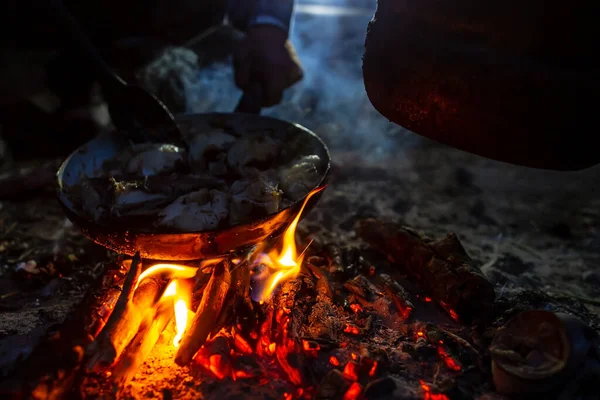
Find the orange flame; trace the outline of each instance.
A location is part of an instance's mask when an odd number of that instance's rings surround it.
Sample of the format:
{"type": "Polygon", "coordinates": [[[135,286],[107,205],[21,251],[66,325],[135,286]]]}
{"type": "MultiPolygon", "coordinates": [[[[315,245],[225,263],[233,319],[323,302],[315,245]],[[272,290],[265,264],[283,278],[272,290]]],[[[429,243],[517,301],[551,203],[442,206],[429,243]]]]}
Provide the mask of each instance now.
{"type": "Polygon", "coordinates": [[[299,256],[296,248],[295,235],[296,229],[303,211],[307,203],[312,196],[322,191],[325,187],[324,186],[313,190],[308,194],[300,210],[283,235],[281,250],[273,249],[268,254],[263,253],[259,254],[253,265],[258,265],[262,264],[268,268],[269,272],[266,278],[266,282],[263,289],[256,295],[256,300],[260,302],[270,298],[273,292],[279,284],[298,275],[300,271],[304,255],[305,249],[299,256]]]}
{"type": "Polygon", "coordinates": [[[168,278],[175,279],[186,279],[191,278],[195,276],[198,268],[183,265],[175,264],[155,264],[142,272],[139,277],[136,284],[136,288],[145,279],[152,276],[160,274],[165,274],[168,278]]]}
{"type": "Polygon", "coordinates": [[[173,344],[176,348],[178,347],[187,327],[191,312],[188,305],[191,295],[188,290],[185,290],[184,285],[177,284],[178,280],[173,280],[167,287],[164,293],[164,297],[174,297],[174,310],[175,318],[176,334],[173,340],[173,344]]]}

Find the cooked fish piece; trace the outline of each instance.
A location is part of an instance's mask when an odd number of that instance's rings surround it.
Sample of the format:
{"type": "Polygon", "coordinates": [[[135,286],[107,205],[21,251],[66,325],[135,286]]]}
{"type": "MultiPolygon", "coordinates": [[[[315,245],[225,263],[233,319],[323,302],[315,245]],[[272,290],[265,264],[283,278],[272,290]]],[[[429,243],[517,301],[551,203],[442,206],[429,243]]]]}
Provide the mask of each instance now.
{"type": "Polygon", "coordinates": [[[183,164],[185,160],[185,154],[182,149],[173,145],[163,144],[161,145],[151,145],[149,148],[138,153],[130,159],[126,166],[125,171],[128,173],[133,173],[145,177],[175,170],[178,164],[183,164]]]}
{"type": "Polygon", "coordinates": [[[316,166],[320,158],[315,155],[303,157],[290,164],[282,168],[278,172],[278,176],[281,190],[284,192],[285,197],[293,201],[297,201],[303,197],[319,183],[320,175],[316,166]]]}
{"type": "Polygon", "coordinates": [[[82,210],[88,217],[97,222],[107,219],[110,215],[111,195],[109,182],[105,181],[101,182],[95,179],[90,179],[82,177],[78,185],[71,186],[67,189],[72,195],[75,201],[80,203],[82,210]]]}
{"type": "Polygon", "coordinates": [[[203,189],[181,196],[159,213],[159,217],[158,226],[167,227],[182,232],[191,232],[213,230],[217,228],[228,216],[228,199],[227,194],[214,189],[203,189]]]}
{"type": "Polygon", "coordinates": [[[131,146],[122,152],[114,159],[108,161],[103,168],[108,171],[108,175],[132,174],[143,177],[153,176],[162,173],[173,171],[180,165],[184,164],[186,160],[186,155],[184,149],[170,144],[145,143],[143,144],[136,144],[131,146]]]}
{"type": "Polygon", "coordinates": [[[229,150],[227,156],[227,163],[230,168],[239,173],[246,167],[255,167],[262,170],[270,168],[279,154],[281,147],[281,143],[274,139],[268,136],[256,136],[254,137],[248,137],[237,140],[229,150]]]}
{"type": "Polygon", "coordinates": [[[129,189],[118,192],[115,192],[111,209],[112,216],[117,217],[149,215],[156,215],[167,204],[172,200],[172,197],[164,194],[156,193],[150,193],[143,189],[131,187],[129,189]]]}
{"type": "Polygon", "coordinates": [[[232,185],[230,192],[231,196],[229,221],[231,225],[243,224],[268,215],[278,211],[282,197],[282,192],[275,186],[263,179],[248,179],[235,181],[232,185]]]}
{"type": "Polygon", "coordinates": [[[227,153],[219,153],[219,154],[214,161],[208,161],[208,173],[213,176],[217,177],[221,177],[225,176],[229,173],[227,166],[227,153]]]}
{"type": "Polygon", "coordinates": [[[216,159],[220,153],[224,153],[233,145],[236,140],[235,137],[221,130],[217,130],[211,132],[198,134],[190,141],[189,148],[189,155],[188,160],[193,171],[205,171],[210,161],[216,159]]]}

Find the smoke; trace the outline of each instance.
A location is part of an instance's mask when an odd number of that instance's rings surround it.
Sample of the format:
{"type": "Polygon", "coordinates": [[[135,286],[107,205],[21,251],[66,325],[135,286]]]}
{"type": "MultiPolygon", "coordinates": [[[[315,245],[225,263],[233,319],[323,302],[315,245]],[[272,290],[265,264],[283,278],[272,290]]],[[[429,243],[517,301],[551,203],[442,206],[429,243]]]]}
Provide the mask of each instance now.
{"type": "MultiPolygon", "coordinates": [[[[297,4],[290,38],[304,67],[304,79],[286,91],[282,104],[263,110],[262,114],[289,121],[298,123],[316,132],[326,141],[332,151],[360,150],[361,155],[367,159],[377,159],[391,152],[399,153],[398,141],[402,140],[402,150],[417,143],[421,138],[390,122],[374,109],[366,94],[362,77],[362,57],[367,26],[376,9],[376,0],[300,0],[297,4]]],[[[230,112],[234,109],[242,93],[234,85],[231,63],[211,65],[199,71],[198,87],[189,95],[188,112],[230,112]]]]}

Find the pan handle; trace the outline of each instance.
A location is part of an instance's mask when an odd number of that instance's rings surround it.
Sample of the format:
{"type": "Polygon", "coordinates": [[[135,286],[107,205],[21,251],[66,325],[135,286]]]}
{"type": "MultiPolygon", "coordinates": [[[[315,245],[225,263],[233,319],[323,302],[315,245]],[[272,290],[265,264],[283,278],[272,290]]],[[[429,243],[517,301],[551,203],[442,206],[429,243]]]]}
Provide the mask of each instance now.
{"type": "Polygon", "coordinates": [[[103,83],[112,87],[116,86],[121,87],[127,84],[105,61],[96,48],[82,30],[69,10],[62,0],[50,0],[49,4],[51,7],[55,18],[72,41],[72,45],[76,47],[89,61],[99,74],[99,77],[103,83]]]}
{"type": "Polygon", "coordinates": [[[263,101],[263,88],[261,84],[257,82],[255,82],[244,92],[239,101],[235,109],[235,113],[239,113],[260,114],[261,112],[263,101]]]}

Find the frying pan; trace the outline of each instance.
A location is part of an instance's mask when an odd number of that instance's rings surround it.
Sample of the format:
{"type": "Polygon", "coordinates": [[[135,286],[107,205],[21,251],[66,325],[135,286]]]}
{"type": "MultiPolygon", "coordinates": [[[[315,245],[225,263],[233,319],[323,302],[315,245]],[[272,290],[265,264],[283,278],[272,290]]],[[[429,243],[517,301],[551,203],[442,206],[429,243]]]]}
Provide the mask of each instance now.
{"type": "MultiPolygon", "coordinates": [[[[122,223],[101,223],[91,220],[79,207],[68,187],[79,183],[82,177],[91,177],[104,161],[114,157],[129,145],[123,136],[115,132],[106,132],[77,149],[64,161],[57,172],[58,198],[68,218],[87,236],[96,243],[121,254],[134,255],[137,251],[144,258],[172,261],[199,260],[220,256],[244,250],[265,240],[281,235],[299,211],[306,197],[300,199],[286,208],[248,224],[238,225],[219,230],[195,232],[174,232],[159,228],[149,229],[127,226],[122,223]]],[[[189,136],[192,131],[201,133],[228,126],[243,136],[263,135],[267,132],[284,143],[283,157],[291,161],[292,156],[317,155],[320,160],[316,166],[320,178],[314,189],[324,186],[330,167],[330,154],[324,142],[314,133],[299,125],[255,114],[231,113],[186,114],[176,117],[176,122],[184,137],[189,136]]],[[[319,192],[311,197],[306,206],[303,215],[312,209],[323,192],[319,192]]]]}

